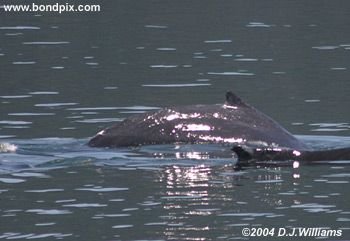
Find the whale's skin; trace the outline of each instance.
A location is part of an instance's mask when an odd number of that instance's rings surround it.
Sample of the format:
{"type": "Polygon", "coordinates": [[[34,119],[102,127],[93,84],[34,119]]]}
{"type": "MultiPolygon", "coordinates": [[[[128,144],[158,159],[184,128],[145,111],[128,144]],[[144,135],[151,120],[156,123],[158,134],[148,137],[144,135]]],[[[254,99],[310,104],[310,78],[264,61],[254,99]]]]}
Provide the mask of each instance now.
{"type": "Polygon", "coordinates": [[[229,144],[238,159],[238,165],[260,165],[266,161],[306,161],[309,163],[325,161],[350,160],[350,148],[338,148],[326,150],[313,150],[296,138],[271,118],[244,102],[232,92],[226,92],[226,102],[223,104],[209,105],[195,105],[164,108],[160,110],[132,116],[116,124],[97,133],[87,144],[92,147],[121,147],[160,144],[175,144],[179,143],[187,144],[216,143],[229,144]]]}
{"type": "MultiPolygon", "coordinates": [[[[317,163],[328,162],[334,164],[336,163],[332,161],[350,160],[350,148],[348,147],[331,149],[315,150],[299,150],[287,148],[271,147],[257,147],[253,148],[249,146],[241,145],[234,145],[231,150],[235,152],[238,158],[240,165],[251,165],[251,164],[255,165],[259,162],[264,165],[269,163],[271,164],[276,161],[278,164],[282,164],[279,162],[292,161],[301,161],[311,163],[317,163]]],[[[338,162],[341,164],[343,162],[338,162]]]]}
{"type": "Polygon", "coordinates": [[[92,147],[120,147],[159,144],[184,143],[226,143],[236,145],[245,145],[249,144],[272,147],[282,147],[301,150],[308,149],[305,145],[272,119],[256,109],[242,101],[241,99],[231,92],[226,92],[226,101],[224,104],[204,105],[195,105],[164,108],[160,110],[132,116],[114,125],[99,132],[89,141],[88,145],[92,147]]]}

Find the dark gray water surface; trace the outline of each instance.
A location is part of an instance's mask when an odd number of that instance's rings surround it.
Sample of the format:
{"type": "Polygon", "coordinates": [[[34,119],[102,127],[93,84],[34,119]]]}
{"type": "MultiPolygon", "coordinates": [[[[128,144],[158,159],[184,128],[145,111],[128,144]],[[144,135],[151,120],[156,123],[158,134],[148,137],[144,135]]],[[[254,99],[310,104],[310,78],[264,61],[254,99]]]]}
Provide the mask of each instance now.
{"type": "MultiPolygon", "coordinates": [[[[226,90],[232,90],[248,102],[272,117],[293,133],[316,148],[350,146],[350,84],[349,79],[350,61],[350,1],[239,1],[95,1],[101,5],[101,13],[6,13],[0,7],[0,141],[18,146],[17,153],[0,153],[0,239],[83,240],[203,240],[254,239],[242,236],[242,229],[246,227],[280,228],[303,227],[319,227],[343,231],[341,236],[328,238],[334,240],[350,240],[349,178],[350,174],[349,160],[332,164],[300,167],[252,168],[240,171],[234,170],[235,156],[225,147],[212,145],[200,146],[153,146],[136,149],[95,149],[85,146],[87,139],[100,129],[133,114],[172,105],[222,103],[226,90]]],[[[268,240],[284,240],[284,237],[269,237],[268,240]]],[[[313,240],[321,237],[303,237],[298,239],[313,240]]]]}

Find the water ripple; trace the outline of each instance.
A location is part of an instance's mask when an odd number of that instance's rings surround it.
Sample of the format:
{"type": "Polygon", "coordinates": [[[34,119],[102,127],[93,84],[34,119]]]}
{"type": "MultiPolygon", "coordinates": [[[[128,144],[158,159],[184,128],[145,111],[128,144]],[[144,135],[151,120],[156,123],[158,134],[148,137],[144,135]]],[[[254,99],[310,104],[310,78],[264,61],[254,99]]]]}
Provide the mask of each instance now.
{"type": "Polygon", "coordinates": [[[246,27],[255,28],[257,27],[262,28],[269,28],[275,25],[270,25],[260,22],[250,22],[250,23],[246,25],[246,27]]]}
{"type": "Polygon", "coordinates": [[[52,66],[51,69],[60,70],[66,68],[63,66],[52,66]]]}
{"type": "Polygon", "coordinates": [[[91,203],[78,203],[76,204],[70,204],[62,205],[65,207],[69,207],[84,208],[96,208],[109,206],[105,204],[91,203]]]}
{"type": "Polygon", "coordinates": [[[0,27],[0,30],[39,30],[40,28],[41,27],[31,26],[2,26],[4,27],[0,27]]]}
{"type": "Polygon", "coordinates": [[[116,188],[112,187],[108,188],[96,187],[92,187],[94,188],[76,188],[75,190],[83,191],[100,192],[108,192],[125,191],[130,189],[128,188],[116,188]]]}
{"type": "Polygon", "coordinates": [[[321,177],[336,178],[345,178],[343,177],[348,178],[350,178],[350,173],[335,173],[337,174],[332,174],[324,175],[321,177]]]}
{"type": "Polygon", "coordinates": [[[48,178],[51,176],[42,173],[28,172],[22,172],[18,173],[13,173],[12,176],[17,177],[31,177],[44,178],[48,178]]]}
{"type": "Polygon", "coordinates": [[[133,225],[114,225],[116,226],[112,226],[112,228],[117,229],[134,228],[133,227],[135,226],[133,225]]]}
{"type": "Polygon", "coordinates": [[[158,51],[176,51],[176,48],[157,48],[158,51]]]}
{"type": "Polygon", "coordinates": [[[55,113],[8,113],[9,116],[49,116],[56,115],[55,113]]]}
{"type": "Polygon", "coordinates": [[[225,214],[220,214],[217,216],[226,217],[263,217],[277,215],[273,213],[223,213],[225,214]]]}
{"type": "Polygon", "coordinates": [[[67,106],[76,105],[79,103],[73,103],[67,102],[69,103],[48,103],[36,104],[33,106],[40,107],[54,107],[67,106]]]}
{"type": "Polygon", "coordinates": [[[91,124],[100,123],[104,123],[119,122],[125,120],[122,118],[92,118],[94,119],[89,119],[77,120],[73,122],[82,123],[87,123],[91,124]]]}
{"type": "Polygon", "coordinates": [[[244,62],[255,62],[259,60],[255,58],[254,58],[236,58],[235,61],[244,62]]]}
{"type": "Polygon", "coordinates": [[[0,182],[6,183],[9,184],[13,184],[25,182],[27,180],[15,178],[0,178],[0,182]]]}
{"type": "Polygon", "coordinates": [[[97,214],[93,217],[96,218],[102,218],[106,217],[110,218],[121,217],[127,217],[131,216],[131,214],[121,213],[120,214],[118,213],[116,214],[97,214]]]}
{"type": "Polygon", "coordinates": [[[168,88],[185,87],[196,87],[205,86],[209,86],[212,84],[206,83],[189,83],[187,84],[144,84],[141,86],[145,87],[149,87],[164,88],[168,88]]]}
{"type": "Polygon", "coordinates": [[[2,120],[1,122],[0,120],[0,124],[15,125],[27,125],[32,124],[32,122],[24,121],[14,121],[6,120],[2,120]]]}
{"type": "Polygon", "coordinates": [[[232,40],[226,39],[222,39],[224,40],[205,40],[204,43],[232,43],[232,40]]]}
{"type": "Polygon", "coordinates": [[[84,107],[72,108],[68,108],[68,110],[79,111],[90,111],[107,110],[145,110],[145,111],[161,109],[159,107],[147,106],[135,106],[117,107],[105,107],[101,106],[103,107],[84,107]]]}
{"type": "Polygon", "coordinates": [[[35,213],[39,215],[62,215],[71,214],[72,212],[68,210],[49,209],[29,209],[25,211],[28,213],[35,213]]]}
{"type": "Polygon", "coordinates": [[[12,64],[17,65],[32,65],[38,63],[35,61],[15,61],[13,62],[12,63],[12,64]]]}
{"type": "Polygon", "coordinates": [[[311,48],[314,48],[312,49],[323,50],[334,50],[339,48],[339,46],[315,46],[311,48]]]}
{"type": "Polygon", "coordinates": [[[56,192],[62,192],[65,190],[63,189],[41,189],[39,190],[27,190],[24,192],[31,193],[41,193],[56,192]]]}
{"type": "Polygon", "coordinates": [[[251,76],[255,75],[254,73],[244,72],[209,72],[206,74],[211,75],[217,75],[232,76],[251,76]]]}
{"type": "Polygon", "coordinates": [[[36,223],[35,226],[41,226],[39,227],[48,226],[52,226],[56,224],[55,222],[48,222],[46,223],[36,223]]]}
{"type": "Polygon", "coordinates": [[[313,126],[317,126],[318,128],[311,129],[311,131],[327,132],[340,131],[346,131],[350,130],[350,124],[348,123],[313,123],[308,125],[313,126]]]}
{"type": "Polygon", "coordinates": [[[28,98],[33,96],[30,95],[8,95],[4,96],[0,96],[0,98],[7,99],[15,99],[28,98]]]}
{"type": "Polygon", "coordinates": [[[66,41],[35,41],[33,42],[23,42],[24,45],[55,45],[70,44],[70,42],[66,41]]]}
{"type": "Polygon", "coordinates": [[[147,28],[162,29],[166,29],[169,27],[165,25],[146,25],[143,27],[147,28]]]}
{"type": "Polygon", "coordinates": [[[106,90],[114,90],[119,88],[115,86],[114,86],[107,86],[103,88],[106,90]]]}
{"type": "Polygon", "coordinates": [[[179,66],[177,65],[165,65],[159,64],[161,65],[150,65],[151,68],[175,68],[179,66]]]}
{"type": "Polygon", "coordinates": [[[289,207],[294,208],[300,208],[310,213],[327,212],[331,210],[331,208],[335,208],[337,206],[333,205],[326,205],[314,203],[306,203],[304,204],[298,204],[292,205],[289,207]]]}

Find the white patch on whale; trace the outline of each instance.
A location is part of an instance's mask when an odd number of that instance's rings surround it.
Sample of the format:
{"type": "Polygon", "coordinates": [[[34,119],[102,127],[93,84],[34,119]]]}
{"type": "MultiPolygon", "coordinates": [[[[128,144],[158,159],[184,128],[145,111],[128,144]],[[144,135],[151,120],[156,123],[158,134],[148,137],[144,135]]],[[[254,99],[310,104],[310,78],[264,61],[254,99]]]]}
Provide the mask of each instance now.
{"type": "Polygon", "coordinates": [[[238,109],[238,107],[236,106],[228,105],[224,104],[223,107],[225,109],[238,109]]]}
{"type": "Polygon", "coordinates": [[[208,136],[203,135],[199,136],[200,139],[207,142],[216,142],[221,143],[219,142],[226,143],[242,143],[247,141],[242,138],[225,138],[218,136],[208,136]]]}
{"type": "Polygon", "coordinates": [[[210,125],[200,124],[179,124],[174,127],[177,129],[183,131],[189,131],[187,132],[196,131],[208,131],[213,130],[213,127],[209,126],[210,125]]]}
{"type": "Polygon", "coordinates": [[[195,118],[199,118],[201,115],[198,113],[188,114],[184,114],[176,112],[174,113],[169,115],[164,118],[168,121],[171,121],[177,119],[184,119],[195,118]]]}
{"type": "Polygon", "coordinates": [[[101,130],[101,131],[96,134],[98,135],[104,135],[105,131],[106,130],[101,130]]]}

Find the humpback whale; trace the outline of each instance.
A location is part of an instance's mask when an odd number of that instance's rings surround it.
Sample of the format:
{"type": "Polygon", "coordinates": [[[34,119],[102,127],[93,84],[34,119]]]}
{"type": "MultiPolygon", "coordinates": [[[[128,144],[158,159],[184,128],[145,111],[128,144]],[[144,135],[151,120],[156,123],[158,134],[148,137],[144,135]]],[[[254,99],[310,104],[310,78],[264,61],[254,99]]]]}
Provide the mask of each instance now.
{"type": "Polygon", "coordinates": [[[226,101],[222,104],[169,107],[160,110],[132,116],[120,122],[97,133],[87,144],[92,147],[121,147],[147,145],[181,143],[187,144],[218,143],[228,144],[232,146],[232,150],[236,153],[240,162],[251,160],[309,160],[313,161],[326,160],[350,160],[350,148],[335,149],[329,150],[313,150],[300,140],[295,137],[271,118],[248,104],[229,90],[226,94],[226,101]]]}

